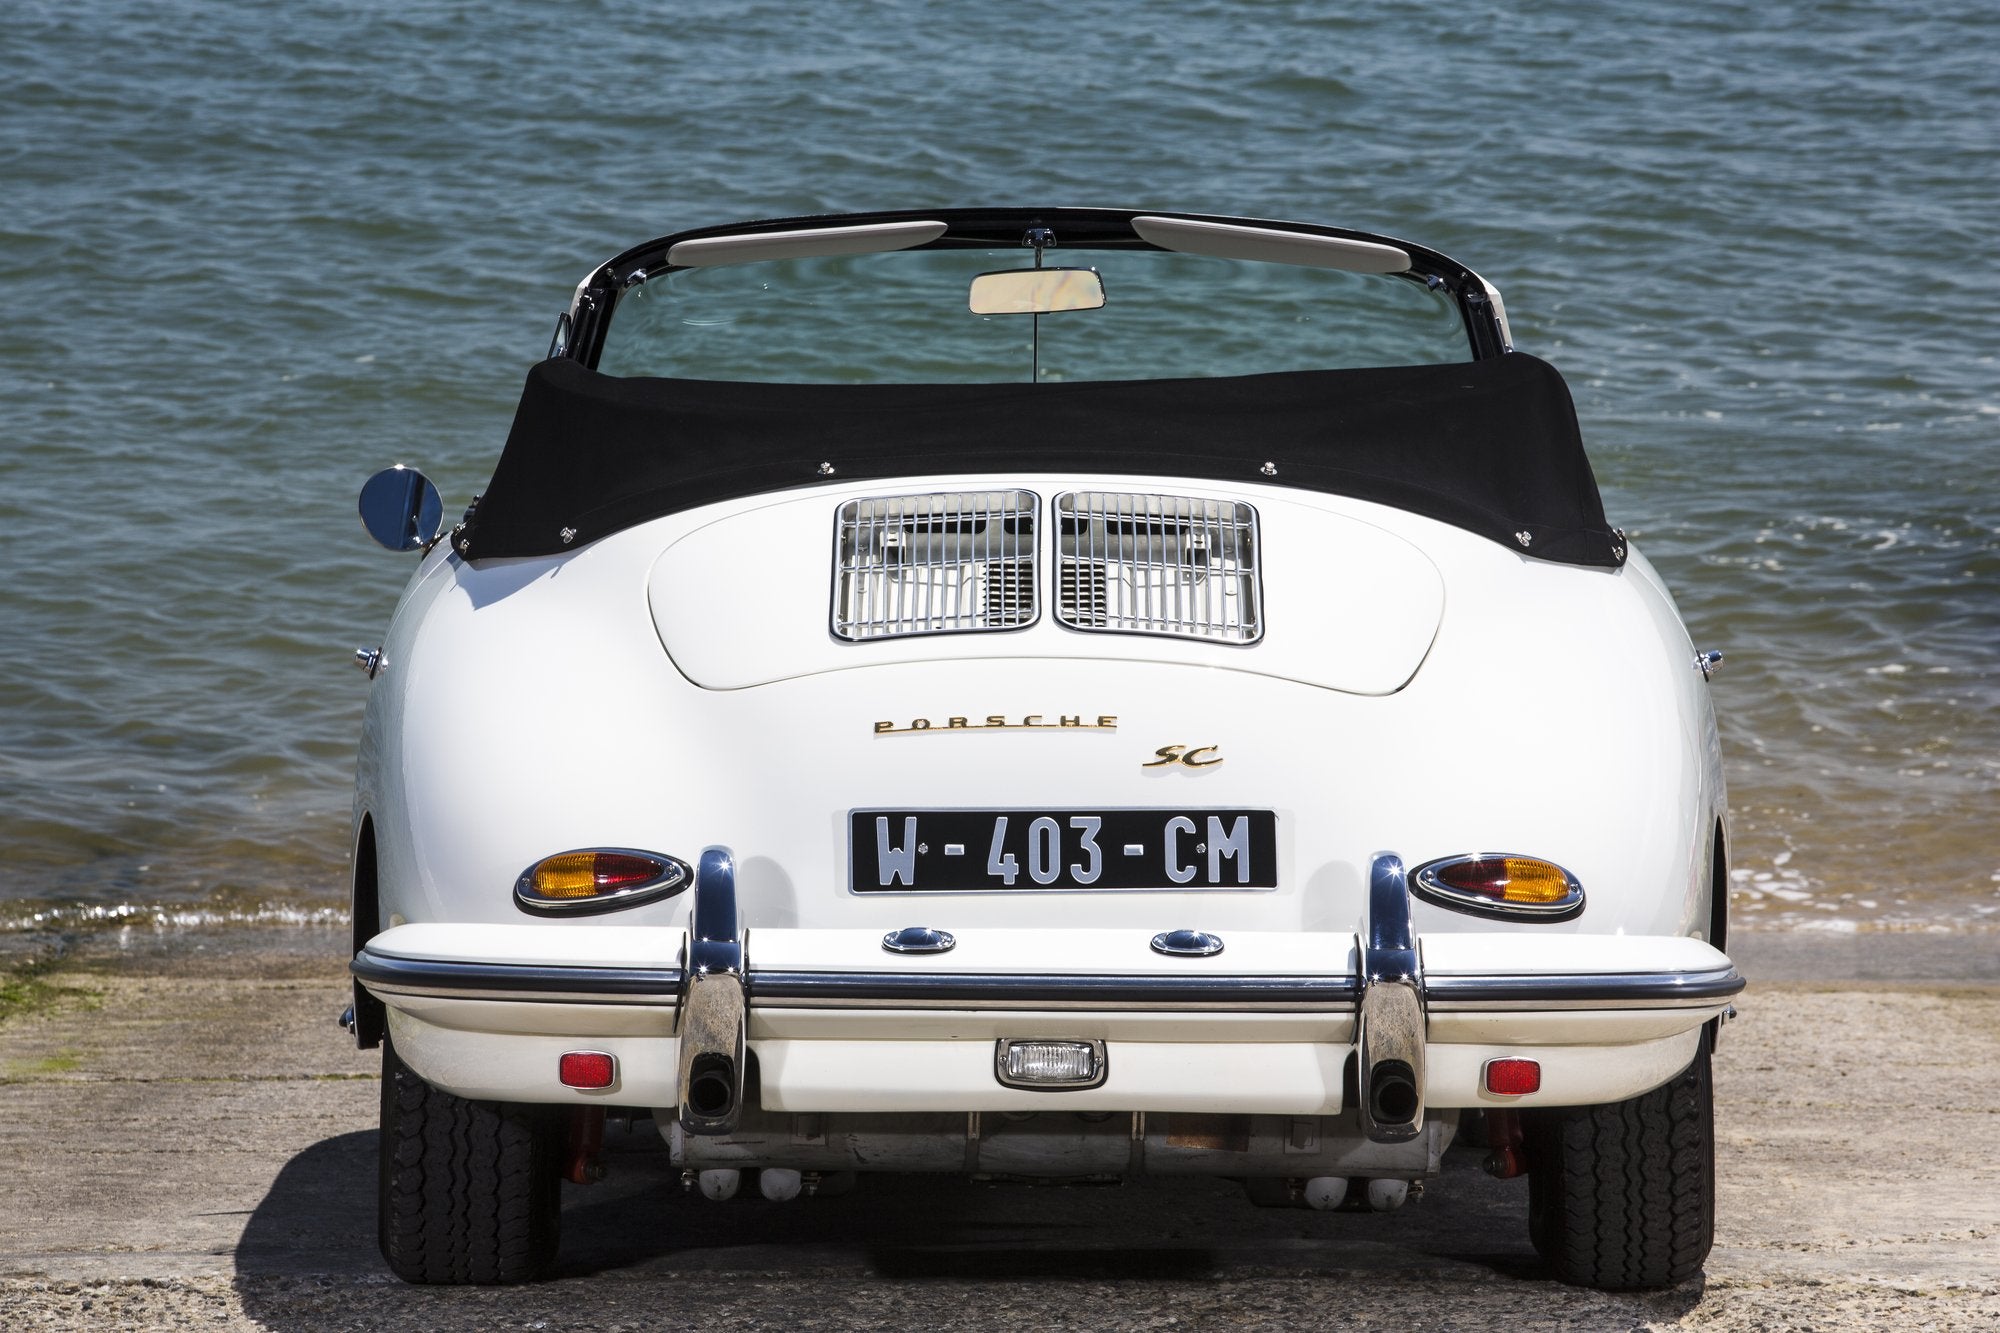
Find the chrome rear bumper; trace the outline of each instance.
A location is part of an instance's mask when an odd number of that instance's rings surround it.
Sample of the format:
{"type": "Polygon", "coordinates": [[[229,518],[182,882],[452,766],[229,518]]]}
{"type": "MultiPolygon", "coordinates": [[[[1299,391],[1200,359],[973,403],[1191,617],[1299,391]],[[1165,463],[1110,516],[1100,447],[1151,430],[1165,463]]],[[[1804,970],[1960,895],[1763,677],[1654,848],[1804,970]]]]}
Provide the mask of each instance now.
{"type": "Polygon", "coordinates": [[[397,927],[378,936],[353,960],[353,975],[388,1006],[397,1050],[424,1077],[459,1095],[554,1103],[589,1098],[672,1108],[686,1134],[729,1135],[744,1112],[746,1070],[755,1059],[761,1109],[809,1113],[1049,1109],[1323,1115],[1343,1110],[1351,1056],[1362,1131],[1377,1143],[1405,1142],[1422,1134],[1427,1108],[1610,1102],[1657,1085],[1691,1059],[1701,1026],[1717,1017],[1745,983],[1726,957],[1698,941],[1679,938],[1471,933],[1415,935],[1401,860],[1385,853],[1372,863],[1369,920],[1360,934],[1235,933],[1219,957],[1166,959],[1148,950],[1151,930],[1087,932],[1074,953],[1051,958],[1045,932],[962,931],[954,953],[898,956],[867,931],[745,930],[728,851],[715,847],[700,858],[691,931],[570,924],[397,927]],[[1104,1043],[1110,1075],[1093,1089],[1037,1090],[1002,1086],[992,1073],[995,1040],[1075,1037],[1104,1043]],[[581,1038],[618,1056],[620,1084],[602,1093],[577,1093],[555,1081],[556,1054],[581,1038]],[[1479,1085],[1483,1063],[1506,1054],[1542,1060],[1544,1092],[1497,1099],[1479,1085]],[[1042,959],[1044,970],[1018,970],[1025,958],[1042,959]],[[1110,957],[1115,968],[1080,966],[1110,957]]]}

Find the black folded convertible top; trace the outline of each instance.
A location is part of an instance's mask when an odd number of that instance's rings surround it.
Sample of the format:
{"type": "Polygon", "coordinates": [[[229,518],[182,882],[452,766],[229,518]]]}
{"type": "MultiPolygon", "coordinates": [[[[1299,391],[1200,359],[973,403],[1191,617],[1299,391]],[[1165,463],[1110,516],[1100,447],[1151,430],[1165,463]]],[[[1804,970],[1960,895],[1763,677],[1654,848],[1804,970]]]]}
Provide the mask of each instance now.
{"type": "Polygon", "coordinates": [[[1275,484],[1375,501],[1441,520],[1540,558],[1591,567],[1623,564],[1625,543],[1606,521],[1567,389],[1554,367],[1524,353],[1445,365],[1274,373],[1240,377],[1038,384],[846,385],[750,383],[605,376],[565,358],[532,367],[503,455],[458,549],[472,559],[557,554],[650,519],[712,502],[790,488],[912,476],[1034,471],[1182,476],[1222,482],[1275,484]]]}

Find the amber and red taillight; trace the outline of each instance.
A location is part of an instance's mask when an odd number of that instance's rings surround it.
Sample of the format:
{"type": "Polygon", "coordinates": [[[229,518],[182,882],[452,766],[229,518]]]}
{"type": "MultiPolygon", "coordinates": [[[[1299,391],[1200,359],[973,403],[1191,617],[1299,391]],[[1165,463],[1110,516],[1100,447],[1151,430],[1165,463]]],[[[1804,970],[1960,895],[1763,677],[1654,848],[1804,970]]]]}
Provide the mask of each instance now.
{"type": "Polygon", "coordinates": [[[515,887],[516,902],[525,910],[538,914],[582,914],[628,907],[678,894],[692,883],[692,872],[682,860],[661,854],[625,849],[582,849],[545,857],[524,871],[515,887]]]}
{"type": "Polygon", "coordinates": [[[1584,890],[1574,876],[1558,865],[1542,859],[1518,855],[1481,853],[1434,860],[1416,868],[1408,880],[1412,891],[1419,898],[1458,911],[1499,919],[1548,922],[1570,920],[1584,911],[1584,890]]]}

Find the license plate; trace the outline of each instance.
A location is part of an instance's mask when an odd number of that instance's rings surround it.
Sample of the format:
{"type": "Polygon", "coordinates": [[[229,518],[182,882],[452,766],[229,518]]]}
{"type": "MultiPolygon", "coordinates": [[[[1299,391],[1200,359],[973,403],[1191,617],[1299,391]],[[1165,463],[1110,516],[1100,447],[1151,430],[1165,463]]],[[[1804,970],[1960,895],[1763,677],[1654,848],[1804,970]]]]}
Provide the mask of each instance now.
{"type": "Polygon", "coordinates": [[[850,882],[855,892],[1273,888],[1277,882],[1275,812],[1229,809],[1068,810],[853,811],[850,816],[850,882]]]}

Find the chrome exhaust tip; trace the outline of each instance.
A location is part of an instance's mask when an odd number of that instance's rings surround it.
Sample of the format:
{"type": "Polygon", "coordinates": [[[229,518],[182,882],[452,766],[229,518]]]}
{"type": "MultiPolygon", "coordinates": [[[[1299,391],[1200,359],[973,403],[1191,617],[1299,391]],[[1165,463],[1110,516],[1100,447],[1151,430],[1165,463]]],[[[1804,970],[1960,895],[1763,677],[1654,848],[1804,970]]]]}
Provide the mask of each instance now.
{"type": "Polygon", "coordinates": [[[1377,1127],[1406,1125],[1417,1119],[1422,1103],[1421,1093],[1415,1082],[1415,1072],[1406,1061],[1392,1059],[1381,1061],[1373,1067],[1369,1090],[1369,1112],[1377,1127]]]}
{"type": "Polygon", "coordinates": [[[685,1123],[688,1111],[704,1123],[712,1124],[731,1120],[737,1112],[740,1099],[740,1078],[737,1060],[712,1051],[703,1051],[694,1055],[688,1075],[683,1118],[685,1123]]]}
{"type": "Polygon", "coordinates": [[[1370,980],[1363,997],[1360,1031],[1359,1083],[1361,1128],[1371,1141],[1388,1143],[1412,1140],[1423,1131],[1424,1019],[1421,1001],[1414,984],[1370,980]]]}
{"type": "Polygon", "coordinates": [[[1405,870],[1399,857],[1383,853],[1374,858],[1371,872],[1367,942],[1362,952],[1362,996],[1358,1023],[1360,1122],[1365,1135],[1374,1142],[1402,1142],[1416,1138],[1423,1130],[1426,1021],[1405,870]]]}
{"type": "Polygon", "coordinates": [[[681,1008],[678,1073],[678,1117],[681,1128],[690,1135],[719,1136],[735,1132],[742,1110],[746,1056],[747,999],[741,925],[735,896],[733,862],[727,848],[709,848],[702,853],[693,894],[686,993],[681,1008]]]}

